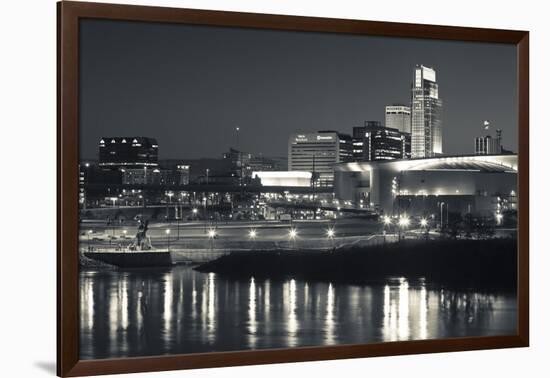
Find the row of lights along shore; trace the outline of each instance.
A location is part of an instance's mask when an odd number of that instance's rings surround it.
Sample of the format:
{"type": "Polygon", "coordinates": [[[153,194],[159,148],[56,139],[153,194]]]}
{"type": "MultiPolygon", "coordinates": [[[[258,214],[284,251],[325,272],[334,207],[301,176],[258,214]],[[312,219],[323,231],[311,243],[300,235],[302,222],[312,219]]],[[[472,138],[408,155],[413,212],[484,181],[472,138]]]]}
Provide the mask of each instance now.
{"type": "MultiPolygon", "coordinates": [[[[410,225],[411,221],[409,217],[405,216],[401,216],[396,220],[396,224],[402,227],[407,227],[410,225]]],[[[394,222],[392,218],[388,216],[383,216],[383,221],[384,225],[388,226],[393,224],[394,222]]],[[[428,226],[428,220],[425,218],[421,218],[419,222],[419,225],[424,228],[428,226]]]]}
{"type": "MultiPolygon", "coordinates": [[[[407,228],[411,223],[411,219],[407,216],[401,216],[394,219],[389,216],[385,216],[381,218],[384,226],[389,226],[395,224],[402,228],[407,228]]],[[[288,232],[288,236],[290,240],[295,240],[298,236],[298,230],[294,227],[291,226],[288,232]]],[[[207,232],[208,239],[214,240],[217,236],[217,232],[215,228],[209,228],[207,232]]],[[[326,238],[333,240],[336,235],[334,228],[329,227],[326,231],[326,238]]],[[[255,240],[258,236],[258,232],[254,229],[250,229],[248,232],[248,236],[250,240],[255,240]]],[[[425,218],[421,218],[419,222],[419,226],[423,228],[427,228],[428,224],[428,220],[425,218]]],[[[164,230],[168,238],[168,243],[170,243],[170,237],[171,229],[168,228],[164,230]]],[[[92,233],[93,235],[93,230],[89,230],[87,234],[89,240],[92,233]]],[[[125,236],[128,232],[125,229],[122,231],[125,236]]]]}
{"type": "MultiPolygon", "coordinates": [[[[410,218],[406,216],[402,216],[395,220],[397,225],[404,228],[409,226],[411,222],[410,218]]],[[[385,216],[381,219],[385,226],[389,226],[394,224],[394,220],[390,216],[385,216]]],[[[291,227],[288,232],[289,239],[295,239],[298,235],[298,231],[295,227],[291,227]]],[[[217,232],[215,228],[210,228],[207,232],[207,236],[211,239],[217,238],[217,232]]],[[[253,240],[258,237],[258,233],[255,228],[248,231],[248,237],[253,240]]],[[[326,231],[327,238],[331,239],[335,237],[336,235],[334,228],[328,228],[326,231]]],[[[428,226],[428,221],[425,217],[419,220],[419,225],[424,228],[428,226]]],[[[168,237],[172,230],[168,228],[169,229],[165,229],[165,233],[168,237]]],[[[93,230],[88,230],[88,238],[93,232],[93,230]]],[[[125,229],[122,231],[125,236],[128,232],[125,229]]]]}
{"type": "MultiPolygon", "coordinates": [[[[291,227],[289,230],[288,235],[290,239],[294,239],[298,236],[298,232],[296,228],[291,227]]],[[[212,239],[217,237],[217,233],[215,228],[210,228],[207,233],[208,237],[212,239]]],[[[254,229],[250,229],[248,233],[249,240],[250,239],[256,239],[258,235],[257,231],[254,229]]],[[[326,236],[329,238],[333,238],[335,237],[335,233],[334,229],[330,228],[328,228],[326,232],[326,236]]],[[[165,231],[166,235],[170,235],[171,231],[171,229],[166,229],[165,231]]],[[[94,231],[90,230],[89,232],[90,234],[94,231]]]]}

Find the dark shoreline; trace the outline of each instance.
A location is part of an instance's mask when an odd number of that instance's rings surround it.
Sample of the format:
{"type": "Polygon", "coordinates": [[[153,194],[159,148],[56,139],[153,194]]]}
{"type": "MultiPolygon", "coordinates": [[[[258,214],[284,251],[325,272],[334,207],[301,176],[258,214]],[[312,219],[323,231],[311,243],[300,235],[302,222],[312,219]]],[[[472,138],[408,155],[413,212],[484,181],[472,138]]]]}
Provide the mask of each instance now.
{"type": "Polygon", "coordinates": [[[194,268],[201,272],[211,272],[235,278],[258,278],[283,279],[289,277],[318,281],[329,281],[337,283],[360,284],[372,283],[390,277],[403,277],[413,280],[424,279],[428,282],[463,288],[515,290],[517,285],[517,239],[502,239],[472,240],[407,240],[396,243],[365,248],[352,248],[335,252],[325,251],[314,252],[308,251],[289,251],[235,252],[194,268]]]}

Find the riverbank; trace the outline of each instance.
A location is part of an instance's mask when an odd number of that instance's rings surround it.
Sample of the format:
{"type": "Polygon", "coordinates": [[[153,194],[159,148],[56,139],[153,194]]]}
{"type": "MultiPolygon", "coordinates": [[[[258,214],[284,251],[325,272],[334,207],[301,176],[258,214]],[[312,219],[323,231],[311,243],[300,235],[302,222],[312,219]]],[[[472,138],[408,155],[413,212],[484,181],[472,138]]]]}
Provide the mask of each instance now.
{"type": "Polygon", "coordinates": [[[367,283],[390,277],[422,278],[434,282],[465,287],[506,288],[512,289],[516,287],[517,279],[517,239],[503,239],[473,240],[405,240],[397,243],[367,247],[354,247],[334,252],[321,251],[315,252],[301,250],[291,251],[234,252],[218,259],[198,266],[194,269],[201,272],[211,272],[232,277],[283,278],[290,276],[310,280],[317,280],[348,283],[367,283]]]}

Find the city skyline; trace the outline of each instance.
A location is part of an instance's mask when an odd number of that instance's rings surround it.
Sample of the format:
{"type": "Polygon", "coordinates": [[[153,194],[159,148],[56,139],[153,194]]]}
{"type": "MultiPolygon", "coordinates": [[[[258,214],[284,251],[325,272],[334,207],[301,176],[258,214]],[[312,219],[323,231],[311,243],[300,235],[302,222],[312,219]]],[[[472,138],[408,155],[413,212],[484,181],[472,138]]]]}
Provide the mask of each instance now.
{"type": "Polygon", "coordinates": [[[487,336],[505,336],[517,334],[518,168],[522,165],[517,153],[516,54],[514,46],[339,34],[83,19],[79,20],[79,161],[78,187],[78,248],[79,280],[79,360],[304,347],[487,336]]]}
{"type": "Polygon", "coordinates": [[[266,156],[286,156],[288,134],[332,130],[349,134],[366,120],[384,121],[386,106],[396,103],[410,104],[413,65],[422,64],[436,68],[444,104],[443,124],[444,154],[473,153],[473,138],[484,134],[483,120],[490,119],[494,128],[503,129],[504,147],[516,151],[517,137],[515,71],[515,49],[504,45],[326,34],[176,25],[157,25],[86,20],[82,25],[81,88],[81,159],[97,158],[97,144],[102,136],[131,135],[151,136],[158,139],[160,159],[218,157],[231,147],[266,156]],[[117,49],[123,45],[126,52],[119,60],[117,49]],[[156,38],[141,38],[148,33],[154,33],[156,38]],[[152,45],[153,41],[163,37],[163,43],[152,45]],[[287,63],[283,50],[293,58],[287,63]],[[146,56],[141,52],[152,50],[153,54],[146,56]],[[238,142],[235,127],[240,127],[238,142]]]}

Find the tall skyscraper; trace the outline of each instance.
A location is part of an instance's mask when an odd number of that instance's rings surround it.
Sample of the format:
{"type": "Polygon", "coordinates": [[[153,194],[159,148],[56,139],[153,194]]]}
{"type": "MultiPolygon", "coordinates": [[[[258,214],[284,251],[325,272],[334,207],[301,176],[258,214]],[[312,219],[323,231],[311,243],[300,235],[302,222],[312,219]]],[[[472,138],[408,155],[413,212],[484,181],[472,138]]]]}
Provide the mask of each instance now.
{"type": "Polygon", "coordinates": [[[402,132],[411,134],[411,110],[409,106],[405,106],[400,104],[394,104],[385,107],[385,127],[396,129],[402,132]]]}
{"type": "Polygon", "coordinates": [[[436,81],[436,70],[422,65],[416,65],[414,69],[414,79],[412,85],[411,111],[412,153],[412,158],[420,158],[431,157],[442,153],[442,126],[441,117],[442,103],[438,93],[438,85],[436,81]]]}

